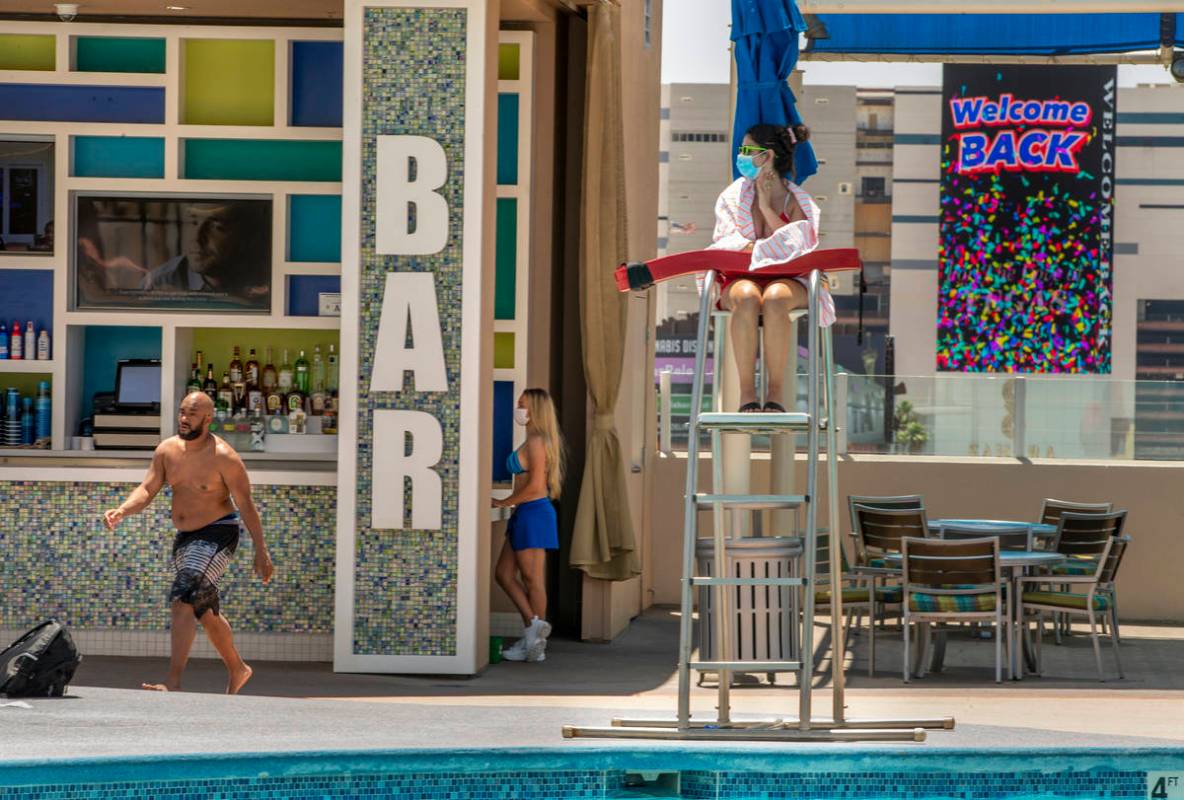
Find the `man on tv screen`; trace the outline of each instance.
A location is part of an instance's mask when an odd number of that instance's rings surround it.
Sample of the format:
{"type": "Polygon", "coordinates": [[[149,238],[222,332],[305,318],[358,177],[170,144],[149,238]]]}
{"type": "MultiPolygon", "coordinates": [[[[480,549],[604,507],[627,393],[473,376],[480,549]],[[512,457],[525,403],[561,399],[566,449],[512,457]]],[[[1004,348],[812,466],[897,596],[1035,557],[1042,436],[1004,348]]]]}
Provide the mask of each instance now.
{"type": "Polygon", "coordinates": [[[270,310],[271,256],[271,208],[266,200],[229,200],[208,201],[184,199],[87,197],[79,199],[77,263],[78,306],[82,307],[126,307],[200,310],[235,309],[270,310]]]}

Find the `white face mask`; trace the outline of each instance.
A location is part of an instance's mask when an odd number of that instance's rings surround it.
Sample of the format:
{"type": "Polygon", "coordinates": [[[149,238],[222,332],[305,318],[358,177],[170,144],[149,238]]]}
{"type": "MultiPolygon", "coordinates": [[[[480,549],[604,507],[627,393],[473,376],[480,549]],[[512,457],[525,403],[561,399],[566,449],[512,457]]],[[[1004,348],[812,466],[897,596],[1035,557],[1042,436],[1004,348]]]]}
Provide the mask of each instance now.
{"type": "Polygon", "coordinates": [[[529,413],[528,409],[519,407],[514,409],[514,419],[515,423],[521,426],[526,426],[529,421],[529,413]]]}

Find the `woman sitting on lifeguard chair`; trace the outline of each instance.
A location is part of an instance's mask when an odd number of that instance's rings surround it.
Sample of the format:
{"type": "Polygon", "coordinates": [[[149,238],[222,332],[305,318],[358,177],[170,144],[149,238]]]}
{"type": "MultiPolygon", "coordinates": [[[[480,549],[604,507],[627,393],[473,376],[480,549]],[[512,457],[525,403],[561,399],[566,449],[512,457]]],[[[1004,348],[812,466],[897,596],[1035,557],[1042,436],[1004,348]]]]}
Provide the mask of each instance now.
{"type": "MultiPolygon", "coordinates": [[[[809,129],[803,124],[789,128],[759,123],[747,132],[735,160],[741,177],[723,190],[716,203],[716,221],[713,244],[707,249],[751,252],[750,276],[738,278],[721,273],[720,308],[732,312],[729,332],[739,374],[740,412],[785,412],[780,400],[790,340],[790,311],[808,306],[808,278],[760,277],[761,268],[779,265],[815,250],[819,243],[819,207],[810,196],[794,182],[794,149],[809,138],[809,129]],[[757,395],[755,370],[758,351],[758,324],[762,316],[765,332],[765,401],[762,405],[757,395]]],[[[823,280],[820,285],[819,304],[820,320],[810,322],[827,327],[835,322],[835,304],[823,280]]]]}

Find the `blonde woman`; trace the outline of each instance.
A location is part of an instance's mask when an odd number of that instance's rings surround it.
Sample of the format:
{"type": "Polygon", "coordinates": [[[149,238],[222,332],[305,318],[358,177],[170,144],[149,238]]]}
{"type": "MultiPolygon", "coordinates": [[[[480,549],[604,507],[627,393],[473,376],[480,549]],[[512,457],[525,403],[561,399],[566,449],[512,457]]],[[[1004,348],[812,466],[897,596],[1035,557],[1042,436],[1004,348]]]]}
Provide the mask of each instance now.
{"type": "Polygon", "coordinates": [[[553,403],[545,389],[526,389],[518,400],[514,416],[515,422],[526,428],[527,440],[507,458],[507,468],[514,476],[513,493],[506,498],[493,501],[493,507],[515,507],[506,527],[506,540],[496,566],[496,580],[513,602],[520,613],[525,627],[523,638],[502,652],[505,660],[540,662],[545,660],[546,641],[552,627],[546,620],[547,601],[545,583],[546,551],[559,549],[557,519],[552,500],[559,498],[563,476],[563,444],[553,403]]]}

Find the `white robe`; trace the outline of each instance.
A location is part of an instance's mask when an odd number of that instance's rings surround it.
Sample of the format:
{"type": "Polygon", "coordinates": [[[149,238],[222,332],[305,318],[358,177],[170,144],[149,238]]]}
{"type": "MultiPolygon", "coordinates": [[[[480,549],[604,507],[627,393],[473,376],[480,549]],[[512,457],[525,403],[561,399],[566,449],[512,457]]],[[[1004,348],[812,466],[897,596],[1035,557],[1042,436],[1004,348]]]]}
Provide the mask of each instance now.
{"type": "MultiPolygon", "coordinates": [[[[809,194],[789,180],[785,180],[785,186],[796,199],[806,218],[783,225],[766,238],[757,239],[752,213],[756,185],[751,180],[741,177],[722,191],[715,206],[716,220],[713,242],[707,249],[742,251],[752,244],[752,257],[750,271],[758,271],[763,267],[781,263],[804,255],[818,248],[820,210],[809,194]]],[[[820,325],[831,326],[836,318],[834,301],[824,281],[819,292],[820,325]]],[[[808,288],[808,278],[795,278],[800,283],[808,288]]]]}

